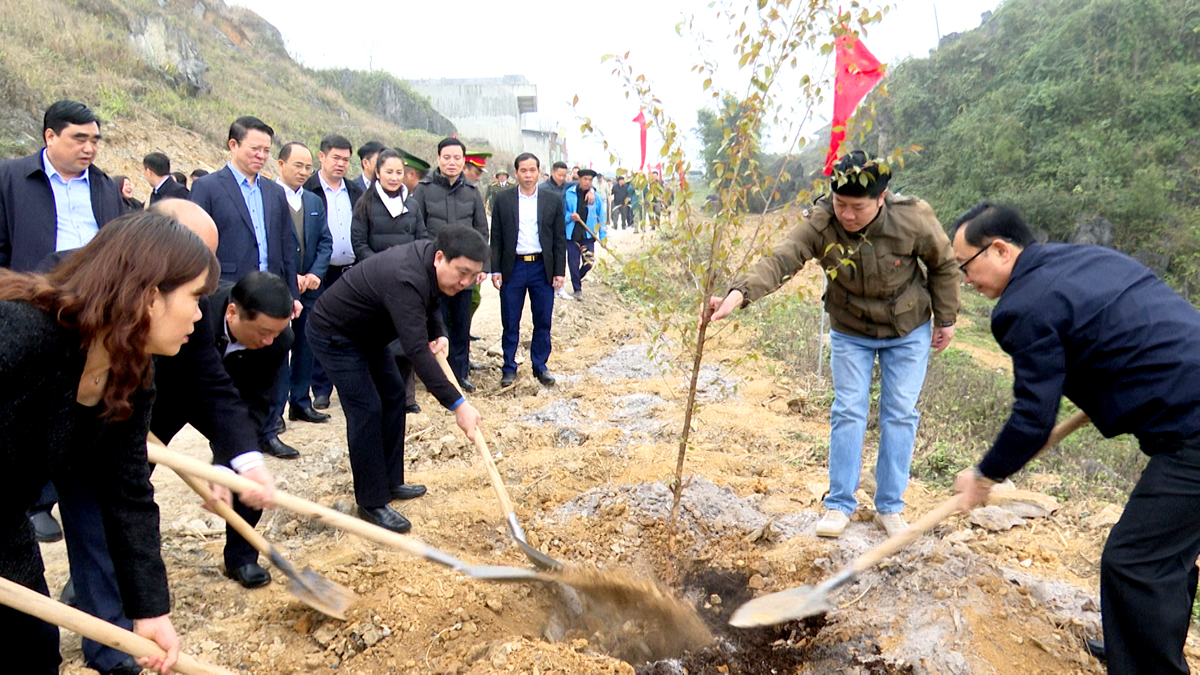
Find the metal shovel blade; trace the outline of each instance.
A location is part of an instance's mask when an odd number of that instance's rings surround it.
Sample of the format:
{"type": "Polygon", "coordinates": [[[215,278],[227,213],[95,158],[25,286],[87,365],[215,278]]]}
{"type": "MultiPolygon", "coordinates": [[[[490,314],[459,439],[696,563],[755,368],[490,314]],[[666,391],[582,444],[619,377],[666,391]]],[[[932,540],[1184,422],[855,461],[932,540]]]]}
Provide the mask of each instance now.
{"type": "Polygon", "coordinates": [[[457,571],[471,578],[487,581],[520,581],[537,580],[541,578],[541,574],[535,569],[513,567],[509,566],[460,566],[457,571]]]}
{"type": "Polygon", "coordinates": [[[269,557],[272,564],[288,578],[288,590],[292,595],[317,611],[340,620],[346,620],[345,612],[357,602],[358,596],[351,590],[327,579],[307,567],[299,571],[272,546],[269,557]]]}
{"type": "Polygon", "coordinates": [[[729,624],[736,627],[746,628],[766,626],[824,614],[834,609],[829,600],[827,592],[818,587],[806,585],[762,596],[749,601],[738,608],[731,616],[729,624]]]}

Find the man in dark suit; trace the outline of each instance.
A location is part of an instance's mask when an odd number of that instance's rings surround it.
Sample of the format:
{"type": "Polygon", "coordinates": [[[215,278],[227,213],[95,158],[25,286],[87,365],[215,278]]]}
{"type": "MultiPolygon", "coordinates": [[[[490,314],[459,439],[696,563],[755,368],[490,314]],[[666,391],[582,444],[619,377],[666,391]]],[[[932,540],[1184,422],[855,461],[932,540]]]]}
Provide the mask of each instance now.
{"type": "Polygon", "coordinates": [[[220,263],[222,280],[236,282],[251,271],[269,271],[283,278],[291,290],[294,302],[294,315],[298,316],[303,308],[296,279],[295,252],[298,246],[289,215],[286,197],[282,188],[273,182],[260,179],[259,173],[269,156],[274,132],[272,128],[257,118],[246,116],[233,121],[227,137],[231,160],[224,168],[194,181],[190,199],[202,207],[215,221],[219,234],[217,257],[220,263]]]}
{"type": "MultiPolygon", "coordinates": [[[[45,112],[43,122],[44,149],[30,156],[0,163],[0,266],[20,272],[35,271],[45,258],[54,252],[78,248],[88,243],[101,226],[125,212],[126,208],[117,185],[102,171],[94,166],[100,135],[99,119],[90,108],[76,101],[62,100],[51,105],[45,112]]],[[[51,542],[62,538],[62,530],[50,513],[57,498],[52,484],[47,484],[39,501],[29,513],[38,541],[51,542]]]]}
{"type": "Polygon", "coordinates": [[[379,141],[372,140],[364,144],[358,149],[357,154],[359,158],[361,170],[361,174],[351,182],[356,183],[361,193],[366,191],[375,178],[376,161],[379,153],[386,147],[379,141]]]}
{"type": "Polygon", "coordinates": [[[501,386],[506,388],[515,381],[517,365],[515,357],[519,341],[520,320],[528,293],[534,329],[530,352],[531,365],[535,376],[544,385],[554,385],[555,379],[546,367],[551,350],[551,325],[555,291],[563,287],[565,276],[566,241],[564,227],[564,201],[559,193],[537,186],[541,171],[539,159],[531,153],[522,153],[514,161],[519,189],[500,192],[495,198],[491,228],[492,283],[500,293],[504,359],[501,386]]]}
{"type": "MultiPolygon", "coordinates": [[[[318,196],[325,207],[327,224],[332,238],[332,250],[324,284],[327,289],[357,262],[351,239],[353,209],[364,190],[355,182],[344,179],[352,156],[352,146],[347,138],[334,134],[321,139],[318,155],[319,171],[305,182],[304,188],[318,196]]],[[[314,366],[312,382],[313,408],[318,409],[327,409],[333,386],[319,361],[314,366]]]]}
{"type": "Polygon", "coordinates": [[[176,181],[171,172],[171,164],[168,156],[160,152],[154,152],[145,156],[143,160],[143,176],[153,189],[148,203],[152,205],[164,199],[188,199],[191,193],[187,188],[176,181]]]}
{"type": "Polygon", "coordinates": [[[315,194],[302,188],[313,171],[313,160],[310,150],[301,143],[292,142],[284,145],[279,154],[277,182],[284,188],[292,221],[300,246],[297,252],[298,285],[302,293],[301,301],[306,310],[294,320],[292,326],[295,336],[289,363],[286,359],[280,371],[280,380],[272,409],[270,420],[281,418],[285,403],[289,403],[289,419],[317,423],[326,422],[331,416],[313,409],[309,393],[312,382],[314,359],[305,334],[308,312],[322,292],[332,249],[332,238],[327,225],[324,202],[315,194]]]}

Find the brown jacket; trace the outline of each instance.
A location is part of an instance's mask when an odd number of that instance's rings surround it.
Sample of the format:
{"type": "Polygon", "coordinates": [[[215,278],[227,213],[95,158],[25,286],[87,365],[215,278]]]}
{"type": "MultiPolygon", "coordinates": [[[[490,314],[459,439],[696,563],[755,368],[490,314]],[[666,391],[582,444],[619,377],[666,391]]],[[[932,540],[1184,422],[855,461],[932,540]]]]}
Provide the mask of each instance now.
{"type": "Polygon", "coordinates": [[[849,234],[836,220],[829,196],[818,199],[809,217],[794,228],[780,245],[757,263],[749,274],[734,279],[730,287],[744,293],[746,305],[778,289],[810,259],[819,259],[828,279],[824,302],[835,330],[860,337],[885,339],[903,336],[929,321],[931,310],[937,325],[955,321],[959,303],[960,276],[950,242],[928,203],[914,197],[888,195],[879,216],[858,236],[849,234]]]}

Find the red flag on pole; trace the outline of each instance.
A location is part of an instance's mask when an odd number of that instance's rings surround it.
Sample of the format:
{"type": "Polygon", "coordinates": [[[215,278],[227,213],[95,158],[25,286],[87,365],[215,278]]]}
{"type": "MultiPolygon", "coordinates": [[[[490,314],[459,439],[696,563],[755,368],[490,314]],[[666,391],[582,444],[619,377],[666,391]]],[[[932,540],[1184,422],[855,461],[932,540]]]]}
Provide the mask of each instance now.
{"type": "Polygon", "coordinates": [[[647,134],[648,122],[643,111],[639,111],[639,113],[632,121],[639,124],[640,134],[640,154],[641,158],[639,167],[639,171],[643,170],[645,166],[646,153],[647,149],[647,134]]]}
{"type": "Polygon", "coordinates": [[[836,70],[833,119],[831,125],[831,141],[825,164],[824,175],[831,175],[840,147],[846,136],[846,124],[866,94],[883,78],[886,66],[878,61],[855,35],[849,34],[835,38],[836,52],[836,70]]]}

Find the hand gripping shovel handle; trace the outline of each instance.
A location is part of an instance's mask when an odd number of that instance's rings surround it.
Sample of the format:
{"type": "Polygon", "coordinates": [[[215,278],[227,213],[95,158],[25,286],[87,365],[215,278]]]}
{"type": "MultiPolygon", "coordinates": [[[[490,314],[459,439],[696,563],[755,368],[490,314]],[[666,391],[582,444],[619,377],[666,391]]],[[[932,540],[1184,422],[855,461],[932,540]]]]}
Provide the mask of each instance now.
{"type": "MultiPolygon", "coordinates": [[[[166,653],[151,640],[58,602],[7,579],[0,578],[0,603],[108,646],[138,658],[152,656],[163,657],[166,653]]],[[[235,675],[232,671],[200,661],[181,652],[173,670],[186,675],[235,675]]]]}
{"type": "MultiPolygon", "coordinates": [[[[414,538],[399,534],[277,489],[274,501],[277,506],[404,552],[458,570],[466,570],[468,566],[461,561],[414,538]]],[[[219,469],[200,461],[169,450],[159,444],[149,441],[147,450],[149,462],[165,465],[178,473],[185,473],[227,487],[237,493],[256,488],[257,484],[250,480],[219,469]]]]}
{"type": "MultiPolygon", "coordinates": [[[[858,558],[852,566],[855,573],[861,572],[913,542],[923,534],[946,518],[962,509],[957,494],[924,515],[903,532],[890,538],[878,547],[858,558]]],[[[1077,412],[1053,428],[1047,442],[1038,453],[1039,455],[1056,446],[1069,435],[1089,423],[1089,417],[1081,411],[1077,412]]]]}

